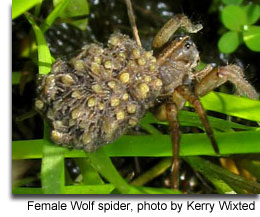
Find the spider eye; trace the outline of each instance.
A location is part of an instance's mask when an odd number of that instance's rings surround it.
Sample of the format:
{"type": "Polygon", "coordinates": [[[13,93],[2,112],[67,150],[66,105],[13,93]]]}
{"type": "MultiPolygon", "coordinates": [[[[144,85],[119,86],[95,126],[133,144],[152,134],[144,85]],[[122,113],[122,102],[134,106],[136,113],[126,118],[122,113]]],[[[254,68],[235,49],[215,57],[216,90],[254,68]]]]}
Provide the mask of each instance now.
{"type": "Polygon", "coordinates": [[[187,50],[191,47],[192,43],[189,41],[188,41],[184,44],[186,45],[184,45],[187,50]]]}

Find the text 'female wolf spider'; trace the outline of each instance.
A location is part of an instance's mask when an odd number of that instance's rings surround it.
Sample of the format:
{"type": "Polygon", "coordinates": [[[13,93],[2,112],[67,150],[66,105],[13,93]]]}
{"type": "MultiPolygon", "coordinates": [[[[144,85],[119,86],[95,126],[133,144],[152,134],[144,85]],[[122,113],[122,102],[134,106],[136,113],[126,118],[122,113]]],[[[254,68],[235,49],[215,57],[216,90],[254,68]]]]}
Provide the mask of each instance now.
{"type": "Polygon", "coordinates": [[[146,112],[151,109],[158,119],[169,121],[173,152],[172,177],[172,188],[178,188],[179,153],[180,133],[178,118],[178,111],[183,108],[186,101],[193,105],[199,116],[205,128],[207,134],[216,153],[220,153],[205,112],[200,102],[199,98],[227,81],[233,82],[239,93],[258,100],[258,95],[254,88],[245,80],[243,72],[239,66],[231,65],[220,67],[206,66],[202,71],[195,71],[200,58],[198,50],[189,36],[179,37],[172,39],[177,29],[181,28],[190,33],[195,33],[202,29],[202,24],[193,25],[185,15],[177,15],[169,20],[156,35],[153,42],[153,48],[159,53],[155,56],[152,51],[147,51],[142,48],[136,28],[131,2],[126,0],[128,12],[135,39],[135,41],[125,35],[118,33],[112,34],[106,47],[96,43],[84,46],[80,54],[68,62],[59,60],[53,65],[51,73],[39,77],[37,92],[38,96],[35,102],[36,109],[47,119],[51,128],[51,139],[56,143],[68,147],[93,151],[99,147],[112,142],[133,126],[137,125],[146,112]]]}

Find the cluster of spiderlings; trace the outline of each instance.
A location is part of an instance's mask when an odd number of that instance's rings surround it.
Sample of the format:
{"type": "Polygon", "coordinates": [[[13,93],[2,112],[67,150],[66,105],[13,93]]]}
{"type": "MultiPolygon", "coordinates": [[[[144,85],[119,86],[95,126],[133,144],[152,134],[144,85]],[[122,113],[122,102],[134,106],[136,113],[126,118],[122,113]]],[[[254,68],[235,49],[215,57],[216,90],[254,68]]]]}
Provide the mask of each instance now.
{"type": "Polygon", "coordinates": [[[74,148],[83,148],[87,151],[92,151],[101,146],[111,142],[117,138],[129,128],[135,126],[148,109],[152,106],[154,101],[161,91],[162,82],[159,76],[156,60],[151,51],[146,51],[127,36],[118,33],[113,35],[109,38],[108,47],[104,48],[100,45],[96,44],[91,44],[83,47],[82,52],[69,62],[58,60],[53,66],[50,74],[39,77],[38,93],[38,97],[35,102],[36,109],[47,119],[51,126],[51,138],[55,143],[74,148]]]}

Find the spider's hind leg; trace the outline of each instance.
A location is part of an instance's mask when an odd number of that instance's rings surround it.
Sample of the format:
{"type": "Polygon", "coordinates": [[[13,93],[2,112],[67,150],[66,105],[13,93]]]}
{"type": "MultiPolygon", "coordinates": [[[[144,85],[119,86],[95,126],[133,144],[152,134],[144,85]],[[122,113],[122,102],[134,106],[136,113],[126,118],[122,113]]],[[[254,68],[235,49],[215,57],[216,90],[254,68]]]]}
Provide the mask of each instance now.
{"type": "Polygon", "coordinates": [[[173,156],[172,173],[172,189],[178,189],[179,183],[179,156],[180,140],[181,134],[179,124],[178,115],[178,111],[183,108],[186,101],[189,101],[193,105],[199,116],[201,120],[207,134],[210,139],[212,145],[215,153],[219,154],[219,151],[214,135],[207,118],[206,113],[202,106],[198,97],[189,90],[189,87],[182,85],[177,87],[173,93],[171,100],[172,101],[165,104],[161,106],[154,114],[159,120],[167,120],[170,125],[170,129],[172,145],[173,156]]]}
{"type": "Polygon", "coordinates": [[[166,106],[166,113],[167,119],[170,125],[171,138],[172,144],[172,149],[173,155],[172,153],[173,158],[172,163],[172,169],[171,167],[172,173],[172,179],[171,184],[173,189],[178,189],[179,185],[179,155],[180,137],[180,133],[178,117],[178,109],[175,103],[167,103],[166,106]]]}

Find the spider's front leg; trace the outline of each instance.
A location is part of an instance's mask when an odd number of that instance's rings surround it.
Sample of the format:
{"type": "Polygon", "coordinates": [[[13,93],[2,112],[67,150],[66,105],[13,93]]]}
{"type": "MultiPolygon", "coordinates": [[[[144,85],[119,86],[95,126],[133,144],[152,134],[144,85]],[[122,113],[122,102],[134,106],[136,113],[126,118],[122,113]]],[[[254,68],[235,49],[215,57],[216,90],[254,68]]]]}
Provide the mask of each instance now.
{"type": "Polygon", "coordinates": [[[239,66],[235,65],[228,65],[226,66],[214,68],[209,66],[201,73],[199,72],[195,74],[195,78],[197,79],[198,83],[195,88],[195,94],[198,96],[204,96],[204,95],[228,81],[229,81],[234,84],[236,88],[239,95],[245,95],[250,98],[253,99],[258,99],[259,97],[258,93],[256,91],[252,85],[250,85],[248,81],[244,78],[244,74],[242,69],[239,66]]]}
{"type": "Polygon", "coordinates": [[[154,47],[152,48],[159,48],[161,47],[169,41],[169,40],[174,34],[177,30],[177,29],[182,28],[189,33],[196,33],[202,29],[204,27],[200,24],[198,24],[194,25],[188,18],[188,17],[182,14],[179,14],[170,19],[159,31],[154,38],[152,46],[154,47]]]}

